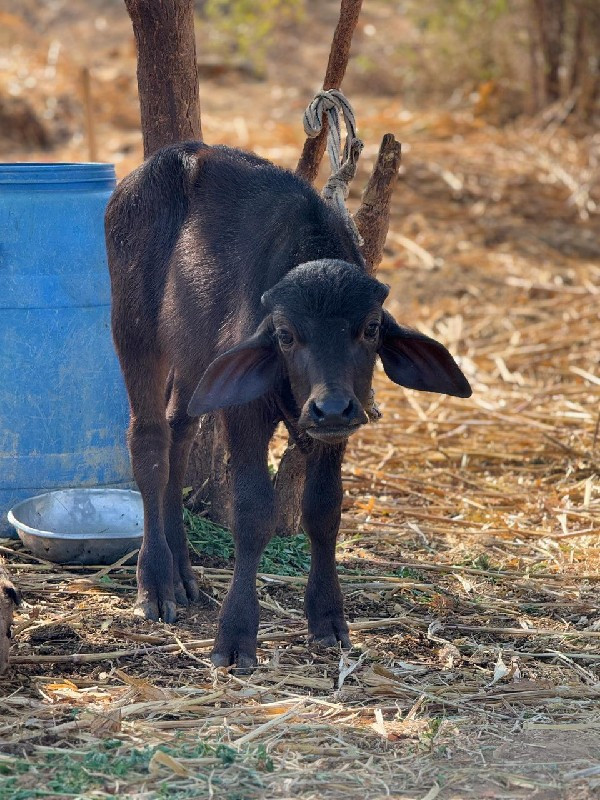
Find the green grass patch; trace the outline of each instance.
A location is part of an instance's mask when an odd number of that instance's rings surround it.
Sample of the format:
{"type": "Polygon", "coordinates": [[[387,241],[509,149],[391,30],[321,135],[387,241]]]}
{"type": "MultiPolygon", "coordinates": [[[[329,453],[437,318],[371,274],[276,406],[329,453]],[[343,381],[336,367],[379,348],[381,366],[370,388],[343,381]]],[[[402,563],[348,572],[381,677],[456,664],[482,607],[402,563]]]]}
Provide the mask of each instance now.
{"type": "Polygon", "coordinates": [[[461,561],[457,562],[457,566],[464,566],[484,571],[492,571],[497,570],[500,568],[492,562],[486,553],[481,553],[477,555],[467,554],[461,561]]]}
{"type": "MultiPolygon", "coordinates": [[[[306,574],[310,567],[310,548],[307,536],[302,532],[290,537],[274,537],[265,548],[259,567],[260,572],[293,576],[306,574]]],[[[190,545],[197,554],[217,557],[227,561],[234,558],[234,543],[230,531],[215,524],[205,518],[184,510],[184,520],[190,545]]]]}
{"type": "MultiPolygon", "coordinates": [[[[124,792],[150,777],[149,766],[152,757],[158,749],[185,763],[191,758],[190,768],[199,781],[208,781],[209,775],[216,786],[221,785],[225,771],[242,765],[247,778],[255,785],[262,785],[261,773],[273,772],[273,762],[263,745],[238,752],[225,743],[175,741],[172,745],[140,748],[133,747],[119,739],[108,739],[98,743],[96,747],[85,751],[57,749],[53,752],[27,759],[17,757],[4,762],[0,771],[0,800],[29,800],[33,798],[66,797],[81,798],[105,792],[111,795],[118,784],[124,792]],[[193,759],[208,757],[219,760],[217,764],[203,765],[194,764],[193,759]],[[36,779],[33,783],[27,773],[35,771],[36,779]]],[[[181,800],[202,796],[202,785],[177,787],[174,776],[157,776],[153,782],[151,797],[181,800]]]]}

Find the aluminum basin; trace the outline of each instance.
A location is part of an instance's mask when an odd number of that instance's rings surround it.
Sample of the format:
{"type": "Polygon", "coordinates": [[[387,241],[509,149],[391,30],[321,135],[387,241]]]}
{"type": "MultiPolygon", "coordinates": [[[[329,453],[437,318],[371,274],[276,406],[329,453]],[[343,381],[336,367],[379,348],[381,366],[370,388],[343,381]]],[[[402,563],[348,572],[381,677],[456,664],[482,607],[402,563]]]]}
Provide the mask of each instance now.
{"type": "Polygon", "coordinates": [[[36,556],[53,562],[65,564],[111,564],[129,552],[141,546],[143,531],[143,506],[140,493],[132,490],[76,488],[49,492],[20,502],[8,512],[8,520],[15,528],[24,546],[36,556]]]}

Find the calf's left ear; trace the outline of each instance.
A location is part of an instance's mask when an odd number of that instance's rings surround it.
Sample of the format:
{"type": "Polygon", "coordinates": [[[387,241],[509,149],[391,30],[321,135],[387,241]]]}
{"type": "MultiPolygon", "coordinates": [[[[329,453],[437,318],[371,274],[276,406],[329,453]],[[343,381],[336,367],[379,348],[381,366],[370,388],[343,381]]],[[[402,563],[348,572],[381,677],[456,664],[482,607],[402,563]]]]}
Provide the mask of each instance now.
{"type": "Polygon", "coordinates": [[[471,396],[472,390],[466,378],[446,348],[438,342],[416,331],[400,326],[388,312],[384,312],[382,327],[382,337],[378,352],[387,376],[394,382],[405,387],[418,390],[441,393],[465,398],[471,396]]]}
{"type": "Polygon", "coordinates": [[[197,416],[227,407],[242,405],[259,398],[271,389],[274,384],[277,372],[277,355],[266,324],[262,324],[252,337],[222,354],[209,365],[197,386],[188,405],[188,415],[197,416]]]}

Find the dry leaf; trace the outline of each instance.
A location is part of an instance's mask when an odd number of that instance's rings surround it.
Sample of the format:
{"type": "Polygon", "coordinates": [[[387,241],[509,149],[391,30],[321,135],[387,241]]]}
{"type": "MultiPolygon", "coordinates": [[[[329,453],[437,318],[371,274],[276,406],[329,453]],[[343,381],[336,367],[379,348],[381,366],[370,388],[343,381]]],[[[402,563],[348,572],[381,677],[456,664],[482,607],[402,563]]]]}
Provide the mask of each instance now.
{"type": "Polygon", "coordinates": [[[64,677],[60,682],[52,683],[47,684],[45,688],[49,691],[57,691],[61,690],[66,689],[77,692],[78,688],[76,684],[64,677]]]}
{"type": "Polygon", "coordinates": [[[136,690],[139,696],[145,700],[167,700],[172,699],[177,695],[164,688],[156,686],[145,679],[136,677],[129,675],[120,669],[116,669],[115,673],[123,682],[136,690]]]}
{"type": "Polygon", "coordinates": [[[381,735],[385,738],[389,737],[388,736],[388,732],[385,726],[382,710],[378,708],[374,709],[375,722],[371,724],[371,728],[381,735]]]}
{"type": "Polygon", "coordinates": [[[428,625],[427,636],[429,640],[444,644],[448,641],[447,640],[437,636],[437,632],[443,629],[443,623],[439,620],[435,620],[428,625]]]}
{"type": "Polygon", "coordinates": [[[150,760],[148,767],[151,774],[155,774],[162,767],[168,769],[175,774],[181,777],[189,777],[191,774],[190,770],[182,764],[179,760],[160,750],[156,750],[150,760]]]}
{"type": "Polygon", "coordinates": [[[103,714],[94,714],[89,726],[90,732],[97,736],[108,733],[117,733],[121,731],[121,710],[117,708],[103,714]]]}
{"type": "Polygon", "coordinates": [[[462,659],[460,651],[454,644],[448,642],[440,648],[438,655],[438,660],[442,665],[442,669],[452,669],[460,663],[462,659]]]}
{"type": "Polygon", "coordinates": [[[435,800],[439,794],[441,790],[440,784],[435,783],[427,793],[427,794],[422,797],[421,800],[435,800]]]}
{"type": "Polygon", "coordinates": [[[509,672],[509,668],[504,664],[502,657],[502,652],[500,649],[498,656],[497,661],[494,668],[494,674],[493,678],[491,682],[487,684],[485,688],[487,688],[493,685],[504,678],[509,672]]]}
{"type": "Polygon", "coordinates": [[[64,591],[75,594],[102,594],[106,593],[106,588],[99,584],[94,580],[83,578],[78,578],[71,581],[64,587],[64,591]]]}
{"type": "Polygon", "coordinates": [[[492,680],[485,688],[491,687],[492,686],[499,681],[505,678],[508,680],[512,679],[516,682],[521,681],[521,674],[517,659],[513,658],[509,667],[507,667],[502,658],[502,651],[500,650],[498,654],[498,658],[494,668],[494,675],[492,680]]]}
{"type": "Polygon", "coordinates": [[[363,663],[369,652],[368,650],[361,654],[361,655],[357,661],[351,661],[343,650],[342,650],[339,665],[339,672],[337,688],[338,690],[342,688],[346,678],[353,672],[363,663]]]}
{"type": "Polygon", "coordinates": [[[460,574],[454,574],[453,577],[458,580],[461,585],[467,594],[471,593],[474,587],[472,583],[460,574]]]}

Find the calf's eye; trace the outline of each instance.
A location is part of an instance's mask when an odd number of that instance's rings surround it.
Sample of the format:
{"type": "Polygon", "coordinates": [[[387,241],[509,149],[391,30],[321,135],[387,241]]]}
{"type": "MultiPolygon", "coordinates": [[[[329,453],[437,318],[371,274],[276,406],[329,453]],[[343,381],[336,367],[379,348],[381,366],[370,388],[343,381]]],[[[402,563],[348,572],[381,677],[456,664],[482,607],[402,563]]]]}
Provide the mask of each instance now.
{"type": "Polygon", "coordinates": [[[288,347],[292,345],[294,340],[292,333],[286,329],[279,329],[276,334],[279,342],[283,347],[288,347]]]}
{"type": "Polygon", "coordinates": [[[364,337],[368,339],[375,339],[378,334],[380,326],[378,322],[371,322],[365,327],[364,332],[364,337]]]}

